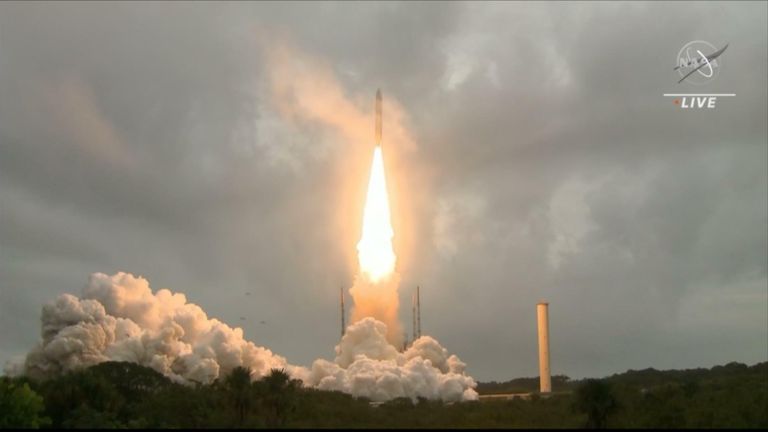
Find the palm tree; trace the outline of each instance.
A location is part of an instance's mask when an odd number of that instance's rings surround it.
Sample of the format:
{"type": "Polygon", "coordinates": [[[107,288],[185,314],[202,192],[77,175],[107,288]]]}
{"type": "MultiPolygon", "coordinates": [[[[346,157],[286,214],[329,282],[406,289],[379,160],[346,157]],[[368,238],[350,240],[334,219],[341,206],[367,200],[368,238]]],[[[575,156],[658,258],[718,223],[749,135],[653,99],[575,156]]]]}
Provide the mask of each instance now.
{"type": "Polygon", "coordinates": [[[272,369],[269,374],[262,379],[261,383],[264,394],[264,403],[269,414],[268,421],[270,427],[279,427],[284,426],[290,414],[295,409],[296,399],[295,395],[296,390],[299,386],[299,381],[291,379],[289,375],[282,369],[272,369]]]}
{"type": "Polygon", "coordinates": [[[253,400],[251,388],[251,369],[238,366],[232,370],[225,380],[225,389],[227,390],[228,398],[231,401],[237,417],[238,425],[243,426],[246,416],[252,405],[253,400]]]}

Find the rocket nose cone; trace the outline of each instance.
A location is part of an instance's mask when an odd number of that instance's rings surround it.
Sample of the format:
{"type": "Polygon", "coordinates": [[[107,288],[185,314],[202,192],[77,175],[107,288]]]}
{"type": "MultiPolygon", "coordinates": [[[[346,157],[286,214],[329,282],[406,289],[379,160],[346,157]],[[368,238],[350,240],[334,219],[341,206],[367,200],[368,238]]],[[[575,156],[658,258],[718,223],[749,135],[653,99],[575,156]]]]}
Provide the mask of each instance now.
{"type": "Polygon", "coordinates": [[[375,141],[377,146],[380,146],[381,142],[382,130],[382,98],[380,89],[377,89],[376,99],[375,104],[375,141]]]}

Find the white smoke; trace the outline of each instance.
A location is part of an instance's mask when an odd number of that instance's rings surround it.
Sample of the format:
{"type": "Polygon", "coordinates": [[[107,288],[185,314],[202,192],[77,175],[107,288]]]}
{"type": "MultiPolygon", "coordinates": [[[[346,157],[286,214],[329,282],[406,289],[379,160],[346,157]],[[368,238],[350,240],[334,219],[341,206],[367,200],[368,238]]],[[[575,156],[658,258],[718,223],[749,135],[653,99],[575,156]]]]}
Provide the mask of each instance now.
{"type": "Polygon", "coordinates": [[[288,374],[310,386],[325,390],[337,390],[376,401],[405,397],[415,400],[420,397],[448,401],[477,400],[474,380],[464,373],[465,364],[430,337],[424,336],[415,341],[405,352],[400,352],[386,340],[387,325],[373,318],[365,318],[350,326],[336,349],[337,356],[334,361],[316,360],[310,370],[289,364],[286,359],[244,339],[242,328],[233,328],[214,318],[209,318],[199,306],[187,302],[185,295],[162,289],[153,294],[146,279],[121,272],[111,276],[100,273],[92,274],[80,297],[68,294],[61,295],[52,303],[44,306],[42,312],[42,340],[27,356],[23,365],[9,365],[5,372],[13,375],[22,374],[36,378],[47,378],[107,361],[127,361],[150,367],[180,383],[210,383],[238,366],[250,367],[254,379],[267,375],[272,368],[285,369],[288,374]]]}
{"type": "Polygon", "coordinates": [[[153,294],[146,279],[121,272],[111,276],[99,273],[92,274],[80,298],[67,294],[60,295],[53,303],[44,306],[42,312],[42,342],[28,354],[22,369],[26,375],[43,378],[108,361],[127,361],[150,367],[178,382],[195,382],[209,383],[238,366],[250,367],[255,378],[268,374],[271,368],[283,368],[293,377],[303,379],[307,373],[306,369],[290,365],[285,359],[244,339],[242,328],[232,328],[214,318],[210,319],[200,307],[187,301],[185,295],[162,289],[153,294]]]}
{"type": "Polygon", "coordinates": [[[415,401],[418,397],[448,401],[476,400],[478,395],[474,388],[476,384],[472,378],[464,373],[465,365],[456,355],[450,355],[434,338],[423,336],[415,341],[407,350],[401,353],[386,340],[387,328],[383,322],[367,317],[349,326],[336,350],[337,356],[334,362],[320,359],[313,363],[307,383],[322,390],[336,390],[377,401],[384,401],[396,398],[405,397],[415,401]]]}

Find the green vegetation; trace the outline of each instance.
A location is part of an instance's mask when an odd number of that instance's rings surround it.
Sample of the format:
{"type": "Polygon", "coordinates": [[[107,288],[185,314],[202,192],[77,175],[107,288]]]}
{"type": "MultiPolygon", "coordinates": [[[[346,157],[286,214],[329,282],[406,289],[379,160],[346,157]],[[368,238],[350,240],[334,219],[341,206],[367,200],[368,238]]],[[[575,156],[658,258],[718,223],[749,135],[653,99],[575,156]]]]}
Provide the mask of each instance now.
{"type": "MultiPolygon", "coordinates": [[[[712,368],[677,371],[630,371],[600,380],[574,381],[562,376],[553,378],[554,393],[546,397],[533,393],[529,399],[493,400],[448,404],[435,401],[399,399],[375,406],[364,399],[357,399],[342,393],[303,388],[283,371],[273,370],[270,375],[252,383],[248,369],[237,368],[225,377],[209,385],[181,385],[150,369],[129,363],[108,362],[43,382],[34,382],[24,378],[0,378],[0,427],[103,428],[252,428],[309,427],[342,428],[346,427],[409,428],[461,427],[550,428],[608,427],[619,428],[711,428],[715,427],[768,428],[768,362],[751,366],[735,363],[712,368]]],[[[478,388],[482,394],[534,391],[538,384],[538,378],[523,378],[503,383],[481,383],[478,388]]]]}
{"type": "Polygon", "coordinates": [[[580,412],[587,415],[586,427],[599,429],[606,428],[608,417],[617,410],[617,401],[612,391],[611,386],[607,381],[594,379],[588,379],[577,388],[574,398],[574,407],[580,412]]]}
{"type": "Polygon", "coordinates": [[[14,382],[4,377],[0,379],[0,428],[10,428],[14,427],[23,428],[37,428],[49,424],[49,419],[41,416],[44,407],[42,398],[29,387],[27,383],[19,382],[14,382]]]}
{"type": "MultiPolygon", "coordinates": [[[[538,391],[540,383],[538,375],[537,377],[518,378],[508,381],[499,383],[494,381],[490,382],[479,382],[476,390],[481,394],[495,394],[526,393],[538,391]]],[[[574,390],[574,383],[569,377],[562,375],[552,375],[551,380],[552,388],[553,392],[570,391],[574,390]]]]}

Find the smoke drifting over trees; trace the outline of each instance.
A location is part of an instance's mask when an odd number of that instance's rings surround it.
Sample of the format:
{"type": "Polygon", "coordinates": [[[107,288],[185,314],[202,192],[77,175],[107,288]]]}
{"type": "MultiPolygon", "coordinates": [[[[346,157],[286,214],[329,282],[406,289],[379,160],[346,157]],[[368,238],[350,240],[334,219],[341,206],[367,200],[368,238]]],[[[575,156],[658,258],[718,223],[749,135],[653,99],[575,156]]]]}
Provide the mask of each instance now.
{"type": "Polygon", "coordinates": [[[210,319],[200,307],[188,302],[184,294],[162,289],[153,294],[146,279],[122,272],[111,276],[100,273],[92,274],[80,297],[64,294],[42,308],[42,342],[28,354],[23,369],[30,376],[43,378],[110,360],[132,362],[151,367],[176,381],[209,383],[238,366],[249,367],[255,376],[264,376],[271,368],[285,368],[296,376],[301,376],[301,369],[288,365],[285,359],[244,339],[242,329],[230,327],[216,319],[210,319]]]}
{"type": "Polygon", "coordinates": [[[268,375],[271,369],[283,369],[293,378],[302,380],[305,386],[341,391],[379,401],[401,397],[438,399],[452,401],[476,399],[475,381],[464,373],[465,364],[428,336],[419,339],[403,354],[386,341],[387,327],[383,322],[368,317],[350,326],[336,349],[337,356],[334,361],[316,360],[311,369],[289,364],[285,358],[244,339],[242,328],[233,328],[215,318],[211,318],[197,305],[188,302],[184,294],[164,289],[153,292],[146,279],[121,272],[111,276],[100,273],[92,274],[80,297],[65,293],[43,307],[41,318],[41,341],[27,356],[23,364],[10,365],[7,369],[8,374],[44,379],[109,361],[126,361],[150,367],[179,383],[197,382],[207,384],[223,377],[238,366],[250,368],[252,380],[268,375]]]}

